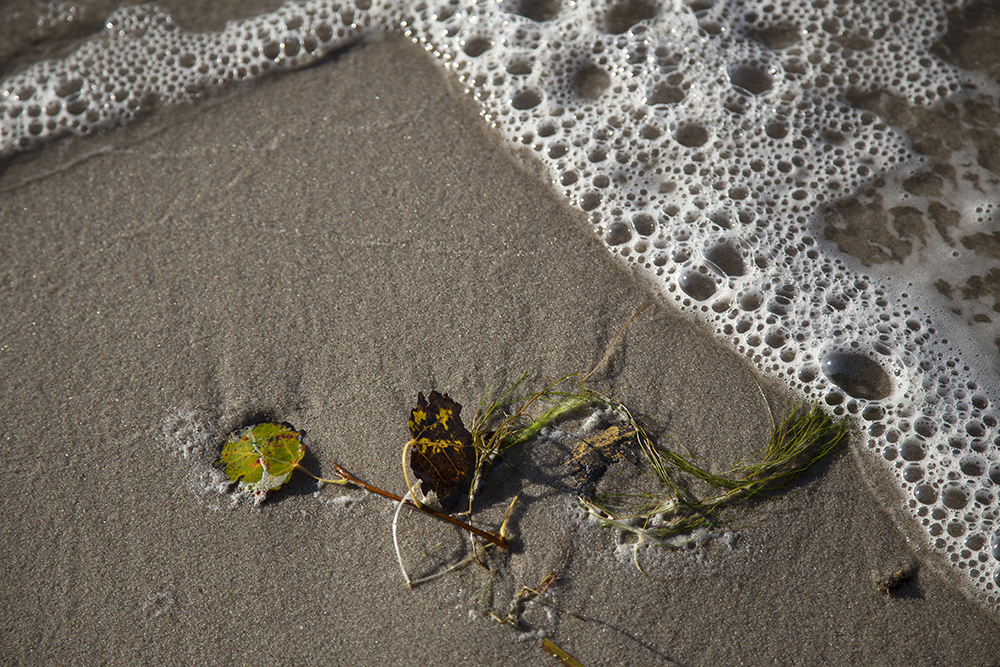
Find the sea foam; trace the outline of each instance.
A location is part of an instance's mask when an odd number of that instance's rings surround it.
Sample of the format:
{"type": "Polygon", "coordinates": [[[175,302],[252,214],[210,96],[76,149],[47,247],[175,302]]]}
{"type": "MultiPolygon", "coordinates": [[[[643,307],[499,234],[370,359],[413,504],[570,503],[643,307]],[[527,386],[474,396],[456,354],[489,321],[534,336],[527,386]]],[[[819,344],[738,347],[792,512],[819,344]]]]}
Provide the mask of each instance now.
{"type": "Polygon", "coordinates": [[[534,151],[557,188],[585,213],[608,250],[646,275],[677,307],[704,322],[767,376],[779,379],[800,395],[857,420],[863,453],[878,463],[876,474],[899,491],[896,510],[973,596],[992,610],[1000,609],[1000,382],[995,323],[1000,256],[995,230],[999,169],[983,136],[996,138],[996,123],[983,125],[976,108],[996,109],[996,84],[981,75],[960,70],[932,53],[957,3],[799,1],[441,1],[433,2],[301,2],[211,33],[187,33],[154,4],[122,8],[109,17],[104,31],[64,60],[40,62],[0,84],[0,155],[8,155],[67,133],[84,134],[128,121],[155,100],[172,103],[191,99],[214,87],[308,64],[380,26],[401,31],[432,53],[482,105],[484,117],[513,144],[534,151]],[[960,121],[917,138],[911,135],[936,114],[960,121]]]}

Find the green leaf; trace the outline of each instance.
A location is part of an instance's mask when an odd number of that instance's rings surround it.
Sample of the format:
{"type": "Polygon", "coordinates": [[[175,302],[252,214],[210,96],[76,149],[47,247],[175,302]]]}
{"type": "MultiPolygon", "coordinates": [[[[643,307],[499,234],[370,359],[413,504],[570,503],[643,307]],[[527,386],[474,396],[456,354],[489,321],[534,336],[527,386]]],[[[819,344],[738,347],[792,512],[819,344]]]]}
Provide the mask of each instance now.
{"type": "Polygon", "coordinates": [[[240,482],[240,490],[251,491],[259,503],[269,491],[278,489],[287,481],[303,456],[305,449],[302,442],[305,432],[297,431],[288,423],[261,423],[245,428],[231,435],[223,448],[218,465],[223,467],[231,482],[240,482]]]}

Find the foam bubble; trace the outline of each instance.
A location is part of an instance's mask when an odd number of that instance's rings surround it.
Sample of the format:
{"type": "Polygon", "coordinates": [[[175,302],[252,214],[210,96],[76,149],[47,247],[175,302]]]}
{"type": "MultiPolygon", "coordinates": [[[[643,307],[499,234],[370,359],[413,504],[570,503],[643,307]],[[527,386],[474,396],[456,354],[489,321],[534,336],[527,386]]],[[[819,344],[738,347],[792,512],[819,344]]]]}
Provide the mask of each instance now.
{"type": "Polygon", "coordinates": [[[164,448],[172,455],[184,461],[187,468],[185,483],[188,489],[202,504],[216,511],[235,504],[236,499],[229,497],[230,482],[226,474],[212,466],[220,436],[215,418],[209,413],[200,409],[180,408],[171,412],[165,420],[162,427],[164,448]],[[228,498],[226,504],[221,501],[228,498]]]}
{"type": "Polygon", "coordinates": [[[995,308],[1000,261],[995,232],[998,180],[996,83],[962,70],[934,55],[956,2],[809,3],[792,0],[695,2],[640,0],[391,2],[316,0],[286,5],[272,14],[229,24],[221,33],[187,34],[156,6],[125,7],[111,15],[104,32],[65,60],[39,63],[0,84],[0,153],[9,154],[65,133],[85,133],[124,122],[158,100],[169,103],[194,98],[209,88],[312,62],[378,23],[401,30],[441,61],[482,105],[484,117],[514,144],[533,151],[564,195],[583,210],[610,252],[644,272],[679,308],[704,322],[759,369],[836,414],[855,417],[863,433],[862,443],[902,491],[906,511],[931,548],[987,607],[1000,607],[1000,448],[995,308]]]}
{"type": "Polygon", "coordinates": [[[218,440],[218,433],[214,420],[210,414],[199,409],[180,408],[168,416],[162,427],[164,445],[168,452],[182,459],[194,461],[211,457],[212,451],[218,440]]]}

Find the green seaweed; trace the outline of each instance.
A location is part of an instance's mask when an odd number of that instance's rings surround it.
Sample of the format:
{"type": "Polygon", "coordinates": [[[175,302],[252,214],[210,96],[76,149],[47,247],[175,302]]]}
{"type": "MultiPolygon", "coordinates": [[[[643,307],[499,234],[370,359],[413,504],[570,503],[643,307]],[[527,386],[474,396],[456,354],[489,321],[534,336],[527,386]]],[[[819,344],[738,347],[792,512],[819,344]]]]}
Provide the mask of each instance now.
{"type": "Polygon", "coordinates": [[[670,546],[669,538],[718,525],[720,512],[726,508],[746,507],[748,502],[768,493],[776,493],[786,488],[812,466],[832,453],[846,440],[849,430],[847,420],[834,420],[817,406],[796,409],[781,423],[773,426],[767,443],[755,461],[736,466],[725,474],[715,474],[695,462],[694,457],[684,456],[662,444],[663,439],[651,433],[620,404],[613,407],[633,426],[636,442],[657,479],[659,490],[653,493],[608,495],[591,498],[579,496],[580,506],[604,525],[636,534],[640,540],[670,546]],[[707,484],[709,491],[700,495],[691,490],[686,475],[707,484]]]}

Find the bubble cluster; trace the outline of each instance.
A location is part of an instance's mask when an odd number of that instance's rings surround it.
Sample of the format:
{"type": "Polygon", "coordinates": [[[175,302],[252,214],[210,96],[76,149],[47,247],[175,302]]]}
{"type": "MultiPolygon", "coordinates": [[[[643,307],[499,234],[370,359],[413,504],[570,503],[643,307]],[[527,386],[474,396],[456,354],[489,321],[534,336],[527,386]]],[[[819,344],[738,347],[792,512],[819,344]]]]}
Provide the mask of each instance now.
{"type": "Polygon", "coordinates": [[[957,310],[989,323],[971,279],[957,288],[949,282],[956,265],[978,262],[982,275],[1000,274],[997,261],[968,250],[970,239],[994,223],[997,178],[989,159],[954,157],[950,173],[943,148],[932,161],[890,118],[925,117],[943,103],[954,104],[990,84],[932,55],[955,2],[878,0],[863,3],[733,0],[543,0],[469,0],[314,2],[287,5],[273,14],[230,24],[219,34],[187,34],[155,6],[131,7],[113,13],[103,34],[63,61],[39,63],[0,85],[0,152],[11,153],[53,136],[117,124],[141,112],[151,99],[172,102],[199,96],[207,88],[314,61],[378,25],[400,30],[441,61],[482,105],[485,118],[514,144],[533,150],[565,196],[582,209],[611,252],[645,272],[678,307],[703,321],[761,370],[837,414],[856,418],[865,445],[903,492],[907,511],[929,545],[987,607],[1000,608],[1000,397],[995,348],[978,345],[957,310]],[[966,180],[981,188],[958,207],[940,193],[970,193],[966,180]]]}
{"type": "Polygon", "coordinates": [[[219,438],[219,434],[211,415],[201,410],[181,408],[169,415],[162,427],[164,437],[163,442],[167,451],[173,455],[186,460],[195,460],[211,458],[219,438]]]}
{"type": "Polygon", "coordinates": [[[225,473],[213,466],[221,436],[216,419],[206,411],[194,408],[178,408],[169,413],[162,426],[163,444],[167,452],[186,463],[187,473],[184,483],[191,494],[207,507],[216,511],[235,506],[241,499],[240,494],[229,494],[231,483],[225,473]]]}
{"type": "Polygon", "coordinates": [[[67,134],[86,134],[125,123],[160,102],[170,104],[199,97],[204,91],[236,82],[253,80],[266,73],[307,65],[367,27],[366,17],[356,16],[354,4],[316,3],[306,6],[288,6],[268,15],[230,24],[220,33],[190,33],[183,31],[169,15],[154,4],[118,8],[107,20],[104,31],[64,61],[42,61],[4,82],[0,91],[0,157],[67,134]]]}

